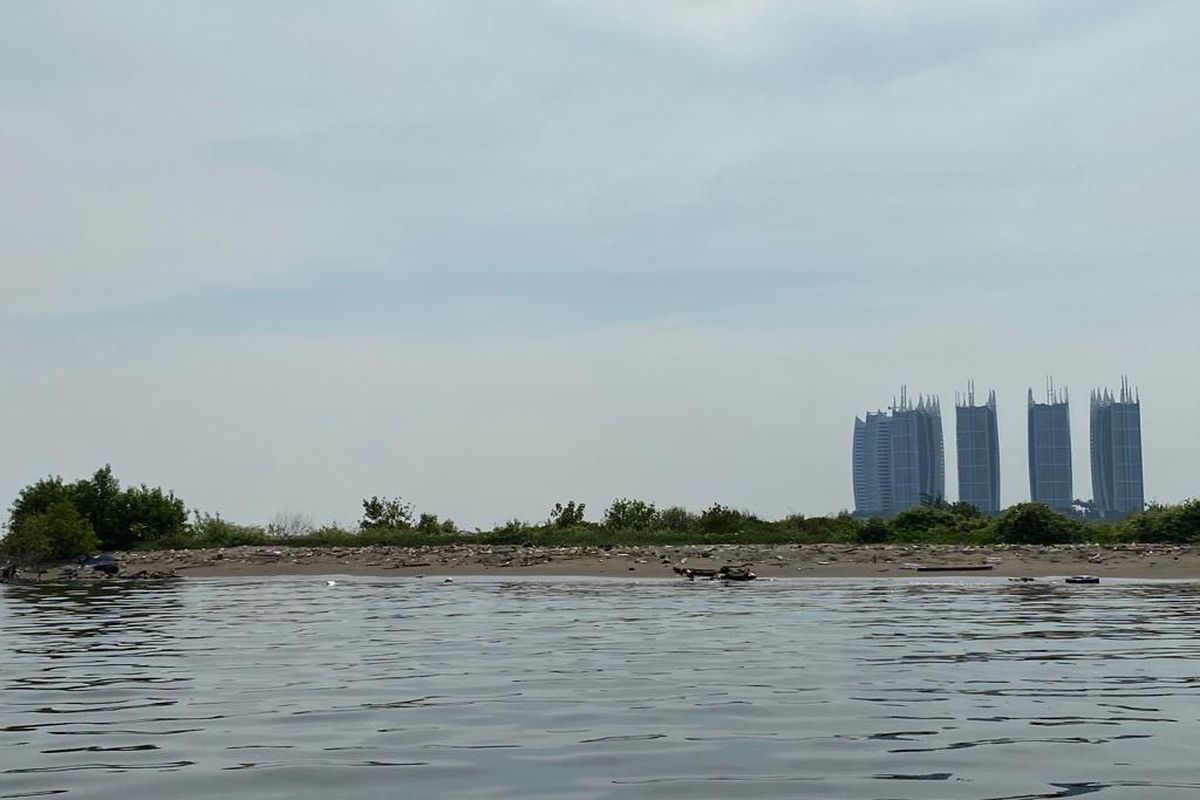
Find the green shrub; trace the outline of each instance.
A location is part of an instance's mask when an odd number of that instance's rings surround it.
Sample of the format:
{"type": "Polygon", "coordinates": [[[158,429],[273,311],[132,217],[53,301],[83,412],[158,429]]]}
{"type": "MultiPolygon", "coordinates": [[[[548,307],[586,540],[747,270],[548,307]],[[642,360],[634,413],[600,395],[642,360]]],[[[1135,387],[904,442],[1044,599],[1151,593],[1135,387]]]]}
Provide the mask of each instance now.
{"type": "Polygon", "coordinates": [[[662,529],[679,533],[687,533],[695,528],[697,519],[696,515],[681,506],[673,506],[664,509],[658,513],[658,524],[662,529]]]}
{"type": "MultiPolygon", "coordinates": [[[[66,503],[84,520],[98,543],[90,549],[124,549],[156,545],[165,539],[177,537],[184,532],[188,516],[183,502],[170,493],[143,485],[122,490],[110,467],[106,465],[91,477],[66,485],[58,476],[43,479],[23,489],[10,509],[9,528],[16,529],[24,519],[49,512],[55,504],[66,503]]],[[[80,547],[89,540],[85,536],[69,545],[64,541],[62,548],[71,549],[80,547]]],[[[59,521],[65,525],[69,523],[60,508],[59,521]]]]}
{"type": "Polygon", "coordinates": [[[265,530],[256,526],[240,525],[226,521],[221,516],[194,511],[193,520],[185,536],[174,538],[177,547],[213,548],[268,544],[270,540],[265,530]]]}
{"type": "Polygon", "coordinates": [[[568,528],[580,525],[584,522],[586,504],[570,500],[566,504],[556,503],[550,514],[550,522],[558,528],[568,528]]]}
{"type": "Polygon", "coordinates": [[[0,557],[19,566],[29,566],[50,560],[53,555],[49,524],[44,514],[24,517],[0,542],[0,557]]]}
{"type": "Polygon", "coordinates": [[[405,502],[400,498],[382,498],[373,496],[362,501],[363,515],[360,525],[360,530],[378,529],[405,529],[411,527],[413,522],[413,505],[405,502]]]}
{"type": "Polygon", "coordinates": [[[863,523],[855,535],[855,542],[866,544],[877,544],[886,542],[893,538],[893,530],[881,517],[873,516],[863,523]]]}
{"type": "Polygon", "coordinates": [[[727,535],[740,532],[748,517],[744,513],[717,503],[713,505],[701,513],[696,523],[697,530],[709,535],[727,535]]]}
{"type": "Polygon", "coordinates": [[[620,498],[613,501],[605,513],[603,525],[606,529],[617,530],[642,531],[652,529],[658,521],[658,513],[654,504],[638,500],[620,498]]]}
{"type": "Polygon", "coordinates": [[[1144,511],[1120,522],[1116,527],[1121,538],[1139,542],[1184,544],[1200,542],[1200,499],[1193,499],[1179,505],[1169,506],[1153,504],[1144,511]]]}
{"type": "Polygon", "coordinates": [[[998,542],[1009,544],[1064,544],[1083,539],[1084,529],[1082,523],[1057,513],[1047,505],[1039,503],[1024,503],[1008,508],[994,524],[995,537],[998,542]]]}

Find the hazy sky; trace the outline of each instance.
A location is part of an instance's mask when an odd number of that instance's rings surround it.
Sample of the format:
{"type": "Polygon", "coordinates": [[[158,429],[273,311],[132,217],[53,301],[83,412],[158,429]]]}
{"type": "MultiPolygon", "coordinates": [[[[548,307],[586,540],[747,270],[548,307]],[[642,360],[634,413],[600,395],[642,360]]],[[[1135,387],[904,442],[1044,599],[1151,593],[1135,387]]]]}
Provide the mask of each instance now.
{"type": "Polygon", "coordinates": [[[887,405],[902,383],[944,400],[949,496],[955,497],[952,397],[969,379],[1000,394],[1004,503],[1026,500],[1025,391],[1052,374],[1072,391],[1077,496],[1088,497],[1087,392],[1127,374],[1142,391],[1147,497],[1170,502],[1200,493],[1197,344],[1200,339],[1200,3],[1120,0],[945,2],[715,0],[527,2],[7,1],[0,5],[0,500],[47,472],[76,478],[109,461],[125,482],[163,484],[197,507],[253,523],[286,509],[353,524],[363,495],[395,494],[470,526],[544,517],[555,500],[583,499],[593,519],[615,495],[697,507],[717,501],[774,516],[851,508],[850,445],[854,414],[887,405]]]}

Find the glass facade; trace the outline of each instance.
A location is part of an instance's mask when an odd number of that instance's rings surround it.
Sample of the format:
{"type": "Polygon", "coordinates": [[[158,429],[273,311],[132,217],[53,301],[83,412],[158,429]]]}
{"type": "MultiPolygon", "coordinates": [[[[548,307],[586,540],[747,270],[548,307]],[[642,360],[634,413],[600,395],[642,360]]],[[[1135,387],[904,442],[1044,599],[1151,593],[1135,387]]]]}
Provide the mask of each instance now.
{"type": "Polygon", "coordinates": [[[900,401],[887,412],[873,412],[855,420],[853,448],[853,481],[857,516],[889,517],[907,508],[944,498],[944,448],[940,404],[936,398],[920,397],[914,406],[903,394],[900,401]]]}
{"type": "Polygon", "coordinates": [[[1000,513],[1000,473],[998,428],[995,392],[990,393],[988,402],[981,406],[975,405],[973,391],[956,405],[956,415],[957,469],[960,501],[968,503],[985,515],[994,516],[1000,513]]]}
{"type": "Polygon", "coordinates": [[[1118,518],[1143,510],[1145,505],[1140,414],[1140,400],[1124,382],[1118,399],[1106,390],[1093,391],[1091,400],[1090,429],[1091,470],[1095,505],[1100,515],[1106,518],[1118,518]]]}
{"type": "Polygon", "coordinates": [[[1073,513],[1074,507],[1071,438],[1070,432],[1069,399],[1066,392],[1052,392],[1047,403],[1036,403],[1030,390],[1028,410],[1028,437],[1030,496],[1033,501],[1043,503],[1062,513],[1073,513]]]}

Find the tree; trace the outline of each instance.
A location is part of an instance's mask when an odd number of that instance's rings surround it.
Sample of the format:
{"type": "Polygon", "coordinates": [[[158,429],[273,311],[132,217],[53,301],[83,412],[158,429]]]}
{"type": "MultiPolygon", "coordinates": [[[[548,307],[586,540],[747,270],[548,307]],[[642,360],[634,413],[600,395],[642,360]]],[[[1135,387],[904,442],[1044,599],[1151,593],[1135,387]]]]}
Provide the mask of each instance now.
{"type": "Polygon", "coordinates": [[[658,515],[658,524],[665,529],[681,533],[691,531],[696,523],[696,516],[681,506],[673,506],[663,509],[658,515]]]}
{"type": "Polygon", "coordinates": [[[958,517],[968,519],[979,519],[983,517],[982,512],[974,505],[966,501],[960,500],[947,506],[947,509],[958,517]]]}
{"type": "Polygon", "coordinates": [[[652,528],[658,520],[658,513],[653,503],[647,503],[643,501],[620,498],[613,501],[605,513],[604,526],[612,530],[646,530],[652,528]]]}
{"type": "Polygon", "coordinates": [[[32,516],[46,513],[54,503],[64,499],[73,501],[73,489],[63,483],[62,477],[51,476],[40,480],[22,489],[10,508],[9,523],[10,531],[18,528],[23,519],[32,516]]]}
{"type": "Polygon", "coordinates": [[[361,530],[382,529],[407,529],[412,527],[413,519],[413,508],[411,504],[403,502],[401,498],[382,498],[374,496],[362,501],[363,509],[363,517],[360,523],[361,530]]]}
{"type": "Polygon", "coordinates": [[[871,516],[859,529],[855,535],[855,541],[864,544],[875,544],[887,542],[893,535],[893,531],[886,521],[877,516],[871,516]]]}
{"type": "Polygon", "coordinates": [[[124,526],[129,525],[129,515],[125,509],[128,499],[121,491],[120,483],[113,473],[111,465],[106,465],[90,478],[77,481],[69,487],[71,497],[77,509],[90,523],[97,536],[108,548],[121,549],[130,542],[124,526]]]}
{"type": "Polygon", "coordinates": [[[267,534],[272,538],[280,539],[297,538],[307,536],[313,533],[316,528],[312,518],[308,515],[298,511],[282,511],[275,515],[267,527],[267,534]]]}
{"type": "Polygon", "coordinates": [[[89,554],[98,549],[101,543],[88,520],[81,515],[75,505],[66,498],[53,503],[45,514],[32,518],[44,520],[48,530],[53,557],[60,559],[70,559],[89,554]]]}
{"type": "Polygon", "coordinates": [[[898,534],[916,535],[945,530],[953,530],[959,519],[945,504],[939,506],[923,504],[906,509],[898,513],[892,521],[891,527],[898,534]]]}
{"type": "Polygon", "coordinates": [[[186,507],[183,501],[160,488],[143,485],[129,488],[122,492],[116,511],[116,523],[107,539],[101,537],[102,545],[108,549],[127,549],[148,545],[180,534],[184,531],[188,517],[186,507]]]}
{"type": "MultiPolygon", "coordinates": [[[[172,493],[143,485],[122,490],[110,466],[106,466],[89,478],[65,485],[59,476],[43,479],[23,489],[10,510],[9,528],[15,530],[26,518],[47,513],[57,504],[66,503],[84,521],[98,543],[91,548],[124,549],[150,544],[183,533],[187,520],[185,504],[172,493]]],[[[69,527],[63,509],[58,509],[58,520],[69,527]]]]}
{"type": "Polygon", "coordinates": [[[1200,540],[1200,500],[1191,500],[1178,505],[1171,506],[1156,504],[1151,504],[1143,511],[1127,518],[1119,523],[1121,531],[1131,540],[1145,542],[1193,543],[1200,540]]]}
{"type": "Polygon", "coordinates": [[[442,529],[437,514],[422,513],[418,521],[415,526],[415,530],[426,535],[441,533],[442,529]]]}
{"type": "Polygon", "coordinates": [[[586,505],[572,500],[565,503],[556,503],[550,514],[550,520],[556,527],[565,528],[577,526],[583,524],[586,505]]]}
{"type": "Polygon", "coordinates": [[[701,531],[711,534],[726,534],[738,532],[746,519],[746,515],[734,509],[722,505],[715,502],[713,505],[701,513],[696,523],[701,531]]]}
{"type": "Polygon", "coordinates": [[[1082,524],[1057,513],[1047,505],[1040,503],[1024,503],[1009,507],[995,523],[996,538],[999,542],[1013,544],[1059,544],[1071,542],[1079,538],[1083,529],[1082,524]]]}
{"type": "Polygon", "coordinates": [[[25,515],[0,543],[0,555],[17,566],[24,567],[50,560],[53,554],[49,525],[45,514],[25,515]]]}

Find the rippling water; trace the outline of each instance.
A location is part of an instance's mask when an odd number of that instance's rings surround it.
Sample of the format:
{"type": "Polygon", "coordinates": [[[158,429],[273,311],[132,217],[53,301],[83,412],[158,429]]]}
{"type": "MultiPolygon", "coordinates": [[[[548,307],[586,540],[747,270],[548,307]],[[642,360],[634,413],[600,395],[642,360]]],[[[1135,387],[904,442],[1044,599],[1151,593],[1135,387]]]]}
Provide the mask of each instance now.
{"type": "Polygon", "coordinates": [[[778,797],[845,798],[1192,798],[1200,794],[1196,748],[1200,733],[1200,584],[1116,584],[1080,588],[1040,583],[791,580],[739,585],[601,580],[341,579],[304,579],[194,580],[148,585],[0,587],[0,799],[64,794],[72,798],[361,798],[388,797],[653,798],[778,797]]]}

